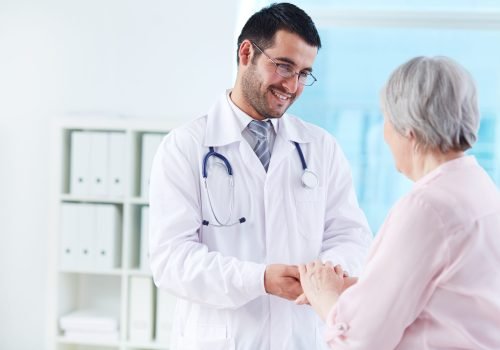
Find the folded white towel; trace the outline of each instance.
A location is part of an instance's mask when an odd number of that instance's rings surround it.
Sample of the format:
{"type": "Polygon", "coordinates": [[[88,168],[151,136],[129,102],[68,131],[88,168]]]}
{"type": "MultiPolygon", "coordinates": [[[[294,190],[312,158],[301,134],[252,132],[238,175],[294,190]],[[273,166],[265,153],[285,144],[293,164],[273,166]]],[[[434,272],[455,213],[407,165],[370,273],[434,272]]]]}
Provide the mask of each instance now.
{"type": "Polygon", "coordinates": [[[106,343],[117,342],[119,339],[119,332],[117,331],[100,332],[86,331],[78,331],[68,330],[64,332],[64,339],[77,342],[85,342],[106,343]]]}
{"type": "Polygon", "coordinates": [[[84,309],[86,310],[77,310],[61,317],[59,321],[60,326],[62,330],[81,331],[106,332],[118,331],[119,326],[118,317],[109,312],[98,310],[84,309]]]}

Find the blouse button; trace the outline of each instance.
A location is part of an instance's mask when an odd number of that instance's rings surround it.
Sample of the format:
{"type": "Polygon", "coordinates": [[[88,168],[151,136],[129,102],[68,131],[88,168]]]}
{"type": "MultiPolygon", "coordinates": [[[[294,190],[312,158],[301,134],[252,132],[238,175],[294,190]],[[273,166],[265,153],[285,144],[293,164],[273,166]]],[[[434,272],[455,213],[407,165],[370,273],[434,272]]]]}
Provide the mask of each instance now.
{"type": "Polygon", "coordinates": [[[336,325],[336,328],[339,333],[341,333],[347,331],[348,327],[345,323],[340,323],[336,325]]]}

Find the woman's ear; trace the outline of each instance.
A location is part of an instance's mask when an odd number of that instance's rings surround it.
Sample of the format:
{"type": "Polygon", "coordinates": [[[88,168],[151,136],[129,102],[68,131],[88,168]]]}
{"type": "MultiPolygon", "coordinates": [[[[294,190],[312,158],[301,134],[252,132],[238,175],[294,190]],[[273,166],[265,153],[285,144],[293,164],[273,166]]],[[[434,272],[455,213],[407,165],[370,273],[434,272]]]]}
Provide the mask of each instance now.
{"type": "Polygon", "coordinates": [[[416,141],[416,136],[414,131],[410,129],[405,132],[405,136],[411,141],[416,141]]]}
{"type": "Polygon", "coordinates": [[[420,147],[419,143],[417,142],[417,138],[415,133],[413,130],[409,130],[406,132],[406,136],[408,140],[409,140],[412,147],[412,150],[416,153],[419,151],[420,147]]]}

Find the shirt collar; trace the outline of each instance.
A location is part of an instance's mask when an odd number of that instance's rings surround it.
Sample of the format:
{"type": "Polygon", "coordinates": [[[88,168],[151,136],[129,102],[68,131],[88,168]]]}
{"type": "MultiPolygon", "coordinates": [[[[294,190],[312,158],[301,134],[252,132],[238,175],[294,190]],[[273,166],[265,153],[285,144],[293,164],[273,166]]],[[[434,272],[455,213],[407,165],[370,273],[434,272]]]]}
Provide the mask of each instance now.
{"type": "Polygon", "coordinates": [[[452,171],[461,170],[468,167],[478,165],[477,161],[475,157],[471,155],[464,155],[460,157],[446,162],[440,165],[436,168],[431,171],[415,182],[415,186],[421,186],[426,184],[430,182],[437,177],[444,173],[452,171]]]}
{"type": "MultiPolygon", "coordinates": [[[[229,104],[238,121],[240,128],[241,133],[246,128],[250,122],[254,120],[254,119],[244,112],[237,106],[234,103],[231,99],[230,95],[232,90],[228,90],[226,93],[226,97],[229,104]]],[[[275,134],[277,134],[279,126],[279,122],[281,118],[268,118],[263,121],[271,121],[275,134]]]]}
{"type": "MultiPolygon", "coordinates": [[[[227,90],[217,101],[208,112],[207,119],[207,123],[203,145],[206,147],[214,146],[215,147],[225,145],[243,140],[242,132],[253,119],[236,106],[231,100],[229,96],[231,90],[227,90]]],[[[313,138],[309,131],[310,127],[298,118],[290,118],[286,112],[281,118],[270,118],[272,124],[277,136],[279,136],[288,141],[292,141],[300,143],[307,143],[312,142],[313,138]]]]}

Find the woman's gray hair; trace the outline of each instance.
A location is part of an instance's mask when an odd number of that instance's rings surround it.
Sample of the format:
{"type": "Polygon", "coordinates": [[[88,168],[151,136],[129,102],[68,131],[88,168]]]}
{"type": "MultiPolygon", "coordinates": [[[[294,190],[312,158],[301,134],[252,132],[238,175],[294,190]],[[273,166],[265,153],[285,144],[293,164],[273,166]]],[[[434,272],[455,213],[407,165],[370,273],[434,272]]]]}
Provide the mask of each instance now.
{"type": "Polygon", "coordinates": [[[447,152],[451,150],[465,150],[471,148],[476,141],[480,118],[475,84],[470,74],[456,62],[446,57],[416,57],[398,67],[391,75],[381,92],[382,107],[390,121],[398,132],[405,135],[411,130],[415,134],[418,146],[424,149],[438,149],[442,152],[447,152]]]}

